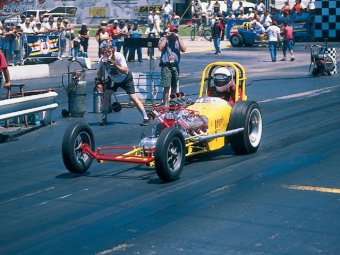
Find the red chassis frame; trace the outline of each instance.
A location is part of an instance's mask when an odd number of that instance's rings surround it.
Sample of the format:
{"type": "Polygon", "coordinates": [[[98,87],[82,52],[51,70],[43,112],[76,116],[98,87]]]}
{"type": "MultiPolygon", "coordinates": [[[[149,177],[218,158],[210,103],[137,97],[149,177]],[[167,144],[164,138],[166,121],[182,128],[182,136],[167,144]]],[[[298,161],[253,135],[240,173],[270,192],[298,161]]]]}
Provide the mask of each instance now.
{"type": "MultiPolygon", "coordinates": [[[[136,146],[111,146],[101,147],[97,148],[95,152],[90,149],[87,143],[82,143],[82,153],[88,155],[92,158],[97,160],[98,162],[109,161],[127,162],[134,163],[140,163],[145,164],[150,166],[154,159],[155,147],[144,150],[144,148],[136,146]],[[121,150],[126,150],[130,150],[125,153],[104,153],[108,151],[121,150]]],[[[172,127],[177,121],[173,118],[164,118],[162,119],[158,117],[166,112],[170,112],[184,110],[189,111],[192,116],[199,115],[199,112],[192,110],[187,109],[183,107],[173,106],[168,107],[162,106],[158,106],[153,108],[153,110],[149,116],[152,119],[158,119],[163,128],[172,127]]]]}

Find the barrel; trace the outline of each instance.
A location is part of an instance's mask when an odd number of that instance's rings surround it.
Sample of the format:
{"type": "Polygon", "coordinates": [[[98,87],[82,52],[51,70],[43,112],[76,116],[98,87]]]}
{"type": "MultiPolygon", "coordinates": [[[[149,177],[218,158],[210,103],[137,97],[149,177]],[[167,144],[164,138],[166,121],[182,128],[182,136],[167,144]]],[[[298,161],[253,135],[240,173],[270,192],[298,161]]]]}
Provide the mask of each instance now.
{"type": "Polygon", "coordinates": [[[71,117],[83,117],[85,113],[86,109],[86,81],[79,81],[75,82],[72,82],[68,85],[73,87],[69,89],[69,112],[71,117]]]}

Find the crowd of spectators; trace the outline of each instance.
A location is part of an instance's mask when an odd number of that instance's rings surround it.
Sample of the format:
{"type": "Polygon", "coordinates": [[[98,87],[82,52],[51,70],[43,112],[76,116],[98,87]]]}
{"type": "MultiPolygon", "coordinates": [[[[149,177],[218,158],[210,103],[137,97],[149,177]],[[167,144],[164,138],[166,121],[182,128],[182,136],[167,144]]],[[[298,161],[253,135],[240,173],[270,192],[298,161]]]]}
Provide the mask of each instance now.
{"type": "Polygon", "coordinates": [[[27,56],[28,54],[27,50],[28,36],[35,35],[50,35],[59,36],[58,44],[59,50],[59,58],[65,56],[76,57],[81,46],[82,47],[84,56],[87,57],[87,52],[89,36],[89,32],[85,24],[82,25],[80,30],[76,37],[73,35],[73,28],[70,24],[69,19],[60,17],[56,18],[52,16],[46,17],[43,15],[37,18],[33,14],[28,17],[21,14],[19,23],[17,25],[0,23],[0,48],[4,54],[7,62],[10,65],[20,65],[27,56]]]}
{"type": "MultiPolygon", "coordinates": [[[[27,35],[60,35],[59,46],[60,57],[65,55],[74,57],[81,56],[87,57],[88,44],[90,35],[86,24],[82,24],[81,28],[78,34],[74,35],[68,19],[41,16],[39,17],[21,15],[19,25],[0,25],[0,46],[5,56],[8,63],[16,65],[21,64],[27,53],[27,35]]],[[[271,6],[265,6],[262,0],[257,0],[254,8],[244,7],[242,1],[238,1],[239,6],[235,9],[234,0],[225,0],[226,9],[222,9],[219,1],[213,1],[209,0],[206,6],[206,11],[203,11],[201,0],[193,0],[191,4],[191,15],[192,21],[198,25],[198,34],[200,39],[202,29],[203,21],[212,28],[216,20],[219,19],[223,27],[227,24],[228,20],[250,20],[258,29],[267,28],[272,20],[276,20],[279,25],[285,21],[289,24],[296,22],[309,20],[313,17],[315,10],[315,0],[309,0],[308,5],[304,6],[300,0],[295,0],[294,5],[290,5],[287,0],[281,9],[276,9],[271,6]]],[[[128,37],[133,38],[160,37],[169,30],[170,26],[178,27],[180,22],[180,17],[174,13],[171,5],[168,0],[165,0],[161,9],[154,9],[150,11],[147,20],[147,29],[143,33],[137,22],[129,23],[122,20],[118,21],[116,20],[110,25],[106,20],[102,21],[97,31],[95,36],[98,43],[98,57],[101,56],[101,48],[106,45],[113,47],[120,53],[121,49],[123,54],[128,61],[135,61],[135,56],[137,51],[137,61],[142,62],[142,54],[141,48],[129,48],[124,46],[124,39],[128,37]]],[[[222,31],[222,38],[224,35],[224,31],[222,31]]],[[[148,51],[148,56],[152,53],[148,51]]]]}
{"type": "Polygon", "coordinates": [[[284,5],[281,9],[277,9],[273,6],[266,6],[262,0],[257,0],[254,8],[250,7],[244,7],[244,1],[238,1],[238,5],[236,9],[235,8],[233,0],[224,0],[226,8],[222,10],[219,0],[213,1],[209,0],[206,6],[206,10],[203,12],[201,0],[193,0],[191,4],[192,19],[193,23],[202,24],[203,18],[207,25],[213,27],[215,20],[220,19],[225,26],[228,20],[248,20],[250,21],[255,20],[260,23],[266,28],[269,26],[271,21],[275,19],[278,24],[283,24],[284,20],[290,24],[293,24],[297,22],[306,21],[312,23],[315,12],[315,0],[309,0],[307,7],[299,0],[295,0],[294,4],[290,6],[289,1],[285,1],[284,5]]]}
{"type": "MultiPolygon", "coordinates": [[[[125,38],[158,38],[168,33],[171,26],[178,27],[180,22],[180,18],[173,10],[171,5],[168,0],[166,0],[162,6],[161,10],[155,9],[150,10],[147,19],[147,26],[143,33],[137,21],[131,22],[127,22],[123,20],[114,20],[112,24],[109,24],[105,19],[101,22],[99,27],[96,32],[95,37],[98,44],[98,58],[102,57],[102,48],[107,45],[113,48],[115,48],[116,52],[122,52],[125,58],[130,62],[134,62],[136,53],[137,51],[137,59],[139,62],[143,62],[142,57],[142,49],[139,47],[126,47],[124,43],[125,38]]],[[[154,49],[148,49],[147,54],[152,57],[153,55],[154,49]]]]}

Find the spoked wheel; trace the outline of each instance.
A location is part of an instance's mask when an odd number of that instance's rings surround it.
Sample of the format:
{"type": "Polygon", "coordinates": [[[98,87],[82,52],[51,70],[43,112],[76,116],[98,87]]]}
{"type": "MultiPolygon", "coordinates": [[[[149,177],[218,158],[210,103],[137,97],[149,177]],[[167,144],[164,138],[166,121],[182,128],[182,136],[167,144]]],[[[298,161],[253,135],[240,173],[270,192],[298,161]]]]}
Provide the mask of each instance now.
{"type": "Polygon", "coordinates": [[[196,34],[196,30],[194,29],[192,29],[190,35],[191,40],[194,41],[195,39],[196,34]]]}
{"type": "Polygon", "coordinates": [[[82,152],[82,145],[87,144],[89,148],[93,151],[95,150],[95,143],[93,133],[89,125],[85,123],[79,122],[73,124],[69,126],[64,135],[62,145],[62,155],[64,164],[69,171],[73,173],[82,173],[86,172],[91,165],[93,160],[88,154],[82,152]]]}
{"type": "Polygon", "coordinates": [[[178,179],[182,171],[185,160],[185,143],[183,135],[177,128],[171,127],[173,128],[167,128],[162,131],[157,141],[155,151],[155,168],[158,175],[162,180],[166,182],[170,182],[178,179]]]}
{"type": "Polygon", "coordinates": [[[325,61],[325,74],[327,75],[331,75],[331,70],[332,72],[335,68],[335,62],[330,56],[326,56],[325,61]]]}
{"type": "Polygon", "coordinates": [[[116,102],[115,101],[112,105],[112,109],[114,112],[118,112],[121,111],[122,107],[120,103],[116,102]]]}
{"type": "Polygon", "coordinates": [[[211,35],[211,30],[209,29],[207,29],[203,31],[203,34],[204,38],[208,41],[210,41],[211,35]]]}
{"type": "Polygon", "coordinates": [[[228,126],[228,130],[244,127],[244,131],[240,133],[229,138],[231,147],[236,154],[248,154],[253,153],[257,151],[261,141],[262,135],[262,117],[260,109],[257,103],[253,101],[238,101],[234,106],[231,113],[230,121],[228,126]]]}

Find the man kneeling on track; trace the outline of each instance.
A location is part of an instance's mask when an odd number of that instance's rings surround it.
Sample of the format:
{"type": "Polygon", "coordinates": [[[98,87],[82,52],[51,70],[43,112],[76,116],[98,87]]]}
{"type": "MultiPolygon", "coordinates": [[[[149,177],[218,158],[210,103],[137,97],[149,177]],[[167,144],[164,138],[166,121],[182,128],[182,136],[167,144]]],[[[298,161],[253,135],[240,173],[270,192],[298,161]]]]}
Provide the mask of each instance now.
{"type": "Polygon", "coordinates": [[[213,75],[213,78],[214,84],[209,87],[208,92],[208,96],[217,97],[218,97],[227,101],[233,106],[235,103],[235,83],[233,77],[233,72],[230,68],[226,67],[221,67],[217,68],[213,75]]]}
{"type": "Polygon", "coordinates": [[[100,59],[98,64],[98,68],[97,77],[100,79],[105,80],[105,88],[103,104],[103,119],[100,125],[107,125],[107,115],[109,111],[109,105],[112,91],[116,92],[119,87],[125,90],[132,100],[143,117],[143,121],[141,125],[145,126],[149,124],[149,120],[143,105],[139,100],[135,93],[133,77],[127,66],[126,60],[121,52],[115,52],[115,48],[111,48],[107,45],[102,48],[103,50],[103,55],[100,59]]]}

